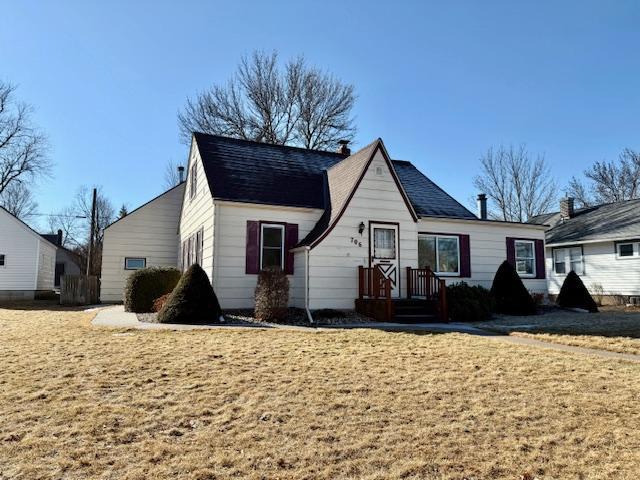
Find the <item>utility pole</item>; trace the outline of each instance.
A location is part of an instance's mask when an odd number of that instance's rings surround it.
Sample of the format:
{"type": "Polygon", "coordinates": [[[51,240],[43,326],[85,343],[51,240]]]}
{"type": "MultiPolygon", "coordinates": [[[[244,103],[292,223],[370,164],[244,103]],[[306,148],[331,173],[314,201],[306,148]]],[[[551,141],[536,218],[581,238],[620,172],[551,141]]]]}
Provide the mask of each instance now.
{"type": "Polygon", "coordinates": [[[94,235],[96,220],[96,210],[97,190],[95,187],[93,190],[91,220],[89,240],[87,260],[87,268],[86,272],[87,276],[91,274],[91,270],[92,258],[94,247],[94,235]]]}

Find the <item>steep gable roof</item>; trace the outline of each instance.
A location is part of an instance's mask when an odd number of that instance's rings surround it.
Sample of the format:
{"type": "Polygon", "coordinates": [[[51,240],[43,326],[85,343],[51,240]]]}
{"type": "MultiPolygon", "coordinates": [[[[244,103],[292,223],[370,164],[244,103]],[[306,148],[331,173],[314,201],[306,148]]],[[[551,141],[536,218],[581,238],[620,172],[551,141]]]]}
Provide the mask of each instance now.
{"type": "MultiPolygon", "coordinates": [[[[201,157],[211,193],[214,199],[263,204],[326,209],[330,197],[327,188],[327,176],[330,169],[348,157],[338,153],[269,144],[200,133],[194,133],[194,140],[201,157]]],[[[477,217],[445,192],[408,161],[391,161],[393,169],[413,208],[419,216],[434,216],[475,219],[477,217]]]]}
{"type": "Polygon", "coordinates": [[[572,243],[587,242],[602,240],[635,239],[640,238],[640,198],[621,202],[599,205],[592,207],[577,209],[573,217],[569,219],[562,219],[559,212],[541,215],[532,218],[526,223],[548,223],[552,226],[546,233],[546,244],[572,243]]]}
{"type": "Polygon", "coordinates": [[[0,214],[4,212],[7,216],[13,219],[24,229],[35,235],[38,239],[43,240],[52,245],[52,246],[57,248],[56,243],[52,242],[46,238],[45,238],[37,232],[27,224],[19,218],[4,208],[4,207],[0,206],[0,214]]]}

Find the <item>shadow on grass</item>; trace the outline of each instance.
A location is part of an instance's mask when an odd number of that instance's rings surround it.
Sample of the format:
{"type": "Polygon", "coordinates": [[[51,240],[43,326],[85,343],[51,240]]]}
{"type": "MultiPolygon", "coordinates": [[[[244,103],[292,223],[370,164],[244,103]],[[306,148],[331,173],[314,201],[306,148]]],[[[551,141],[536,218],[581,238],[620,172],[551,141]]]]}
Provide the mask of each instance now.
{"type": "Polygon", "coordinates": [[[8,301],[0,302],[0,310],[4,309],[9,310],[34,311],[57,311],[55,312],[65,311],[76,312],[83,311],[89,308],[95,307],[98,305],[78,306],[63,306],[59,304],[57,300],[24,300],[22,301],[8,301]]]}
{"type": "Polygon", "coordinates": [[[481,328],[505,334],[514,332],[557,335],[617,337],[640,338],[640,311],[604,307],[597,313],[583,313],[559,309],[551,310],[539,315],[518,317],[506,316],[499,316],[492,320],[475,324],[481,328]]]}

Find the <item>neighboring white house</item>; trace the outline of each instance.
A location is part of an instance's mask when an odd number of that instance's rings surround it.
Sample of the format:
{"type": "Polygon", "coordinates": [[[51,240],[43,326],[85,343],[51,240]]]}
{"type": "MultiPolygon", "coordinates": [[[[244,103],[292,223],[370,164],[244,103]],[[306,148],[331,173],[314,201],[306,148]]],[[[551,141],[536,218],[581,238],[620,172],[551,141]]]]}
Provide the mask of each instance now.
{"type": "Polygon", "coordinates": [[[101,284],[101,301],[111,303],[122,302],[124,286],[129,273],[140,268],[156,266],[177,266],[178,258],[178,224],[184,189],[183,182],[109,225],[105,230],[103,245],[101,284]]]}
{"type": "MultiPolygon", "coordinates": [[[[338,152],[324,152],[195,133],[191,144],[183,199],[166,203],[176,210],[172,215],[158,213],[153,201],[106,230],[103,257],[103,301],[121,299],[124,272],[113,267],[117,263],[120,267],[126,257],[150,257],[156,248],[166,252],[172,242],[176,253],[172,264],[184,268],[194,263],[200,264],[209,276],[223,308],[253,308],[257,275],[262,268],[278,266],[290,274],[290,305],[311,310],[323,308],[352,309],[359,294],[359,266],[370,268],[377,265],[390,281],[392,297],[407,298],[407,267],[414,269],[431,266],[437,275],[450,283],[462,281],[489,287],[500,263],[507,259],[516,266],[529,290],[546,293],[544,261],[544,226],[479,219],[406,161],[391,160],[382,141],[378,139],[354,154],[343,144],[338,152]],[[149,221],[163,231],[162,241],[140,238],[149,221]],[[170,230],[180,225],[172,240],[170,230]]],[[[162,264],[170,264],[171,258],[164,254],[162,264]]]]}
{"type": "Polygon", "coordinates": [[[56,252],[56,246],[45,239],[23,222],[0,206],[0,300],[32,299],[39,294],[54,291],[54,275],[56,252]]]}
{"type": "Polygon", "coordinates": [[[549,228],[546,234],[546,266],[548,274],[548,288],[550,295],[558,294],[567,274],[572,270],[578,274],[591,293],[601,296],[614,303],[627,303],[630,297],[640,297],[640,199],[575,209],[572,197],[560,201],[560,211],[534,217],[528,222],[548,224],[549,228]]]}

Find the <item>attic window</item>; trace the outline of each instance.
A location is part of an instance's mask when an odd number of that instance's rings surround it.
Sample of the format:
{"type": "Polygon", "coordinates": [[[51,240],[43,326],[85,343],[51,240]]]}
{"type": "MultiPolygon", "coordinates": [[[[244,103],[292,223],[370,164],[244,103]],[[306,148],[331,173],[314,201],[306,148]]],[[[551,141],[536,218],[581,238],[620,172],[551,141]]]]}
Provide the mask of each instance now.
{"type": "Polygon", "coordinates": [[[377,176],[382,176],[383,174],[383,168],[381,166],[377,166],[375,170],[377,176]]]}
{"type": "Polygon", "coordinates": [[[191,168],[190,183],[190,199],[192,199],[196,196],[197,190],[197,165],[194,164],[191,168]]]}

